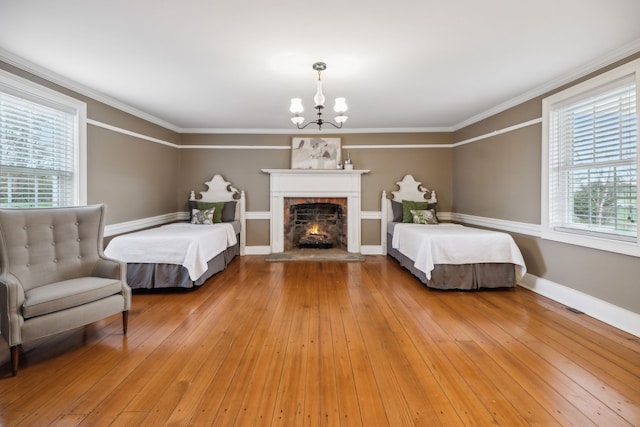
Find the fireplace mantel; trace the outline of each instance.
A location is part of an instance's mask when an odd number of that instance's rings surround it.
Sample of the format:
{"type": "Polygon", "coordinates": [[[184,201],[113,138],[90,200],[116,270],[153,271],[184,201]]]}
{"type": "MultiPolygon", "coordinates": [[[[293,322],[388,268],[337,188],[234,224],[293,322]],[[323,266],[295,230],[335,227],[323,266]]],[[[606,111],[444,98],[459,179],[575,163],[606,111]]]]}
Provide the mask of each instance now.
{"type": "Polygon", "coordinates": [[[356,170],[334,169],[262,169],[261,171],[272,175],[277,174],[287,175],[291,174],[296,175],[312,175],[316,174],[323,175],[360,175],[365,174],[370,172],[370,170],[356,170]]]}
{"type": "Polygon", "coordinates": [[[348,252],[355,253],[360,253],[361,239],[360,229],[361,221],[361,176],[370,170],[338,170],[310,169],[262,169],[262,172],[270,174],[270,229],[271,253],[280,253],[284,251],[284,198],[288,197],[299,198],[307,197],[312,198],[341,197],[347,199],[347,232],[348,236],[347,247],[348,252]]]}

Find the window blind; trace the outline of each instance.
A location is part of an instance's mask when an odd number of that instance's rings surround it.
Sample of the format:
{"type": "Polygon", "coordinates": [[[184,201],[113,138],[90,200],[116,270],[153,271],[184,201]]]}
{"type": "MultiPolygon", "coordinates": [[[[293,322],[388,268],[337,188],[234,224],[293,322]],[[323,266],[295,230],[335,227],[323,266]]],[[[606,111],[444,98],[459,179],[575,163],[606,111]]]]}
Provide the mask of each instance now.
{"type": "Polygon", "coordinates": [[[77,131],[77,115],[63,107],[57,108],[49,102],[39,102],[35,100],[0,91],[0,207],[52,207],[73,205],[75,200],[76,147],[77,131]]]}
{"type": "Polygon", "coordinates": [[[638,144],[635,76],[631,75],[582,94],[578,97],[553,106],[550,115],[549,156],[549,224],[553,229],[624,241],[637,241],[637,148],[638,144]]]}

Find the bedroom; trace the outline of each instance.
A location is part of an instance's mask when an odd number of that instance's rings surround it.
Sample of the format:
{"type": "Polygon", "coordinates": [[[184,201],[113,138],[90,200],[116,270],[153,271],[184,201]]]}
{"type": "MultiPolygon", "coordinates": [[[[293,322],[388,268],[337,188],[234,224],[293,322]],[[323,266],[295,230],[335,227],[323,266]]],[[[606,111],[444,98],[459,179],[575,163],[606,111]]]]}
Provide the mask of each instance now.
{"type": "MultiPolygon", "coordinates": [[[[410,173],[427,186],[438,190],[439,210],[445,217],[511,232],[523,252],[532,281],[530,285],[554,299],[636,334],[640,309],[640,298],[637,283],[640,267],[636,257],[545,240],[539,238],[541,185],[540,156],[541,123],[541,97],[556,86],[502,109],[491,110],[492,114],[455,129],[449,128],[396,132],[354,132],[348,129],[331,135],[340,137],[343,149],[350,151],[355,167],[371,170],[363,179],[361,228],[363,252],[380,254],[380,192],[396,190],[394,183],[410,173]]],[[[258,132],[183,132],[178,126],[165,126],[151,115],[87,92],[72,84],[73,80],[56,75],[21,57],[21,51],[4,52],[0,60],[1,69],[85,100],[88,104],[87,202],[106,202],[109,207],[107,235],[115,235],[132,229],[170,221],[186,209],[186,200],[190,191],[204,191],[203,183],[217,173],[247,193],[247,254],[265,254],[269,246],[269,177],[261,171],[265,168],[290,168],[290,138],[301,135],[293,128],[285,133],[258,132]]],[[[573,70],[576,82],[587,72],[598,72],[612,67],[611,63],[626,63],[640,57],[637,44],[614,46],[625,51],[614,59],[609,55],[599,55],[581,69],[573,70]]],[[[293,94],[283,93],[283,117],[288,126],[288,98],[293,94]]],[[[313,75],[303,87],[305,97],[312,97],[313,75]]],[[[325,84],[328,91],[337,79],[327,74],[325,84]]],[[[370,69],[365,72],[375,75],[383,70],[370,69]]],[[[355,121],[356,110],[353,106],[350,113],[355,121]]],[[[499,107],[500,101],[495,101],[489,108],[499,107]]]]}

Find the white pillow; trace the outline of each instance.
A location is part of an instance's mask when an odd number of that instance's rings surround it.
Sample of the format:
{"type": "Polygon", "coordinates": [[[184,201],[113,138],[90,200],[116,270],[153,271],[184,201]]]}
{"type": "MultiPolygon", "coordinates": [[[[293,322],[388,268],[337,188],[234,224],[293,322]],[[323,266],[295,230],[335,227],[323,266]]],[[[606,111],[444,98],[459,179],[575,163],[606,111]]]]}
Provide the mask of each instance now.
{"type": "Polygon", "coordinates": [[[422,224],[438,224],[438,220],[434,209],[429,209],[425,210],[410,210],[413,219],[413,223],[422,224]]]}
{"type": "Polygon", "coordinates": [[[191,224],[197,224],[210,225],[214,224],[213,215],[214,217],[215,208],[211,208],[203,211],[196,209],[192,209],[192,215],[191,224]]]}

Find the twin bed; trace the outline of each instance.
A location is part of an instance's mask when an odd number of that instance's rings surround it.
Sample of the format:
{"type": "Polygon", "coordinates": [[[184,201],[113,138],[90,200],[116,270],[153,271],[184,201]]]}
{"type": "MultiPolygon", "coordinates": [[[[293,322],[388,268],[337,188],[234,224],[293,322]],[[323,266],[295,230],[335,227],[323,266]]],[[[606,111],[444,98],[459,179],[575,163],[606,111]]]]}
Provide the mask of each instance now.
{"type": "Polygon", "coordinates": [[[388,199],[384,191],[382,197],[382,244],[384,252],[395,259],[428,287],[439,289],[459,289],[502,288],[515,286],[526,272],[526,267],[521,253],[510,235],[506,233],[468,227],[456,224],[440,222],[437,217],[437,201],[436,194],[426,189],[410,175],[406,175],[398,184],[400,190],[392,192],[392,199],[388,199]]]}
{"type": "Polygon", "coordinates": [[[189,203],[190,221],[170,224],[150,229],[118,236],[112,239],[105,250],[107,256],[127,263],[127,282],[132,289],[177,288],[191,288],[201,286],[213,275],[223,270],[236,256],[244,253],[245,239],[245,193],[234,188],[219,175],[215,175],[212,180],[206,183],[208,190],[200,193],[202,197],[196,200],[194,192],[191,192],[189,203]]]}

